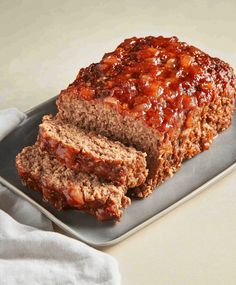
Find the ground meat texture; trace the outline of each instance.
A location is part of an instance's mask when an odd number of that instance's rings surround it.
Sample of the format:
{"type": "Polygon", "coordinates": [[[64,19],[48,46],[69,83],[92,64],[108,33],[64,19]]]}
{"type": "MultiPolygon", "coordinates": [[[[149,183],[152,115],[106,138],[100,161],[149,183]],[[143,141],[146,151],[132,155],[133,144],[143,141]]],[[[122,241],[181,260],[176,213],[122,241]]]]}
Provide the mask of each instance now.
{"type": "Polygon", "coordinates": [[[108,220],[110,219],[119,220],[122,214],[122,208],[126,208],[130,203],[130,199],[125,196],[126,191],[126,187],[112,185],[108,183],[100,182],[96,176],[91,174],[85,174],[68,168],[57,160],[54,156],[45,151],[42,151],[37,144],[24,148],[21,153],[16,156],[16,166],[23,183],[29,187],[42,192],[45,201],[47,201],[59,210],[68,207],[76,208],[83,211],[96,216],[98,220],[108,220]]]}
{"type": "Polygon", "coordinates": [[[236,90],[235,76],[231,67],[226,63],[210,56],[196,48],[180,41],[175,37],[168,38],[151,36],[143,38],[133,38],[126,40],[116,48],[113,52],[105,54],[100,62],[81,69],[75,81],[66,89],[62,91],[57,101],[59,112],[57,116],[64,121],[71,123],[87,130],[91,130],[147,153],[147,162],[149,170],[149,174],[144,184],[130,190],[131,194],[138,197],[147,197],[155,187],[164,181],[179,169],[184,159],[190,158],[199,153],[209,148],[215,136],[222,131],[230,126],[233,114],[236,90]]]}
{"type": "Polygon", "coordinates": [[[146,168],[146,154],[136,150],[132,147],[126,147],[118,141],[114,142],[101,135],[98,135],[92,132],[88,132],[70,124],[67,124],[62,121],[50,116],[45,116],[42,123],[39,128],[39,132],[38,141],[41,148],[55,155],[61,162],[66,164],[67,167],[87,173],[92,173],[105,180],[113,183],[117,185],[123,185],[129,187],[139,186],[145,182],[148,172],[146,168]]]}

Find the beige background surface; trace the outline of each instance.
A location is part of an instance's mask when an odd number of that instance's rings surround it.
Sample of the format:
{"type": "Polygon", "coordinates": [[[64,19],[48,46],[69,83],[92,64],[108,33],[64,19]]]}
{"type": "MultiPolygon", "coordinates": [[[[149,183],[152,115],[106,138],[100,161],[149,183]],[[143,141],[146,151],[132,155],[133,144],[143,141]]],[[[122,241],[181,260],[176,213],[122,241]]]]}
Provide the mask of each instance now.
{"type": "MultiPolygon", "coordinates": [[[[79,68],[99,60],[104,53],[113,49],[122,39],[135,35],[176,35],[181,39],[198,46],[213,55],[220,57],[229,62],[236,70],[236,1],[149,1],[48,1],[8,1],[0,0],[0,109],[15,106],[22,110],[26,110],[57,94],[75,78],[79,68]]],[[[119,260],[124,285],[152,284],[159,285],[211,284],[218,285],[223,284],[232,285],[236,284],[236,171],[206,191],[120,244],[105,250],[119,260]]]]}

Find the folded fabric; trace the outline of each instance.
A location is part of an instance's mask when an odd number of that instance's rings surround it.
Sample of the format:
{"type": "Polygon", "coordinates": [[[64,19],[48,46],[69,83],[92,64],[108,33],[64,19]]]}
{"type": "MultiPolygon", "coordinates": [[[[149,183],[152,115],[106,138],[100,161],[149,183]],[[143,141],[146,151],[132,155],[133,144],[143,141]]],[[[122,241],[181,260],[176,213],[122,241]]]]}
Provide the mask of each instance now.
{"type": "Polygon", "coordinates": [[[52,224],[50,220],[48,219],[39,211],[32,205],[31,204],[12,192],[8,189],[2,185],[0,183],[0,209],[1,209],[7,213],[13,218],[20,223],[38,228],[38,229],[47,230],[53,230],[52,224]]]}
{"type": "MultiPolygon", "coordinates": [[[[48,219],[29,203],[16,195],[6,188],[0,185],[0,285],[19,285],[24,284],[39,285],[57,285],[66,284],[93,285],[97,284],[104,285],[119,285],[121,278],[116,260],[112,257],[88,246],[79,241],[52,231],[52,224],[48,219]]],[[[12,108],[6,110],[0,111],[0,140],[16,127],[20,123],[25,119],[25,115],[16,109],[12,108]]]]}
{"type": "Polygon", "coordinates": [[[22,112],[15,108],[7,108],[9,109],[0,110],[0,140],[1,140],[9,133],[19,124],[26,118],[26,115],[22,112]]]}
{"type": "Polygon", "coordinates": [[[116,261],[110,256],[92,248],[78,241],[58,233],[40,230],[29,226],[23,225],[17,222],[0,209],[0,285],[23,285],[27,284],[54,285],[74,284],[87,285],[101,284],[108,285],[116,285],[120,284],[120,278],[116,261]]]}
{"type": "MultiPolygon", "coordinates": [[[[15,219],[19,222],[42,229],[47,230],[53,230],[51,221],[46,218],[45,216],[29,203],[15,194],[11,192],[0,184],[0,208],[9,214],[15,219]]],[[[9,109],[0,110],[0,141],[8,134],[27,118],[26,114],[20,111],[16,108],[7,108],[9,109]]]]}

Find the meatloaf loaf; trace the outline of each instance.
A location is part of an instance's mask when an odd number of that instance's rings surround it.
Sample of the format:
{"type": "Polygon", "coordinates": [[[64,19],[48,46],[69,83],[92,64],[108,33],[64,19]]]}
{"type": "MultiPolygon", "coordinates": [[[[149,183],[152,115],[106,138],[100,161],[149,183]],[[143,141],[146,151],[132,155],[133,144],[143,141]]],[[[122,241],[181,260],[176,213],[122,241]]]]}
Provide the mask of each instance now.
{"type": "Polygon", "coordinates": [[[128,188],[121,186],[115,186],[109,183],[101,183],[95,175],[82,173],[68,168],[57,160],[54,156],[45,151],[41,151],[37,143],[33,146],[24,148],[21,153],[16,156],[16,164],[18,172],[24,184],[34,189],[42,192],[45,200],[49,202],[58,209],[61,209],[67,207],[71,207],[79,209],[96,216],[98,220],[116,219],[119,220],[122,214],[122,208],[127,207],[130,203],[130,199],[125,196],[126,190],[128,188]]]}
{"type": "Polygon", "coordinates": [[[131,190],[133,196],[146,197],[161,183],[179,169],[184,159],[190,158],[203,151],[208,149],[216,135],[230,126],[233,114],[236,89],[235,76],[231,67],[226,63],[217,58],[211,57],[197,48],[180,41],[175,37],[168,38],[148,36],[150,37],[138,38],[134,37],[126,40],[117,47],[113,52],[105,54],[100,62],[81,69],[75,81],[66,89],[62,91],[57,101],[58,111],[58,117],[66,122],[97,133],[101,134],[147,153],[148,176],[144,184],[131,190]]]}
{"type": "Polygon", "coordinates": [[[39,134],[38,139],[41,149],[46,150],[56,156],[58,160],[59,160],[66,164],[68,168],[72,168],[87,173],[92,173],[103,179],[112,182],[117,185],[123,185],[127,187],[134,187],[143,184],[146,179],[147,174],[146,163],[146,154],[136,150],[132,147],[127,147],[119,142],[114,142],[98,134],[87,132],[73,125],[65,123],[58,119],[49,116],[45,116],[42,123],[39,128],[39,134]]]}

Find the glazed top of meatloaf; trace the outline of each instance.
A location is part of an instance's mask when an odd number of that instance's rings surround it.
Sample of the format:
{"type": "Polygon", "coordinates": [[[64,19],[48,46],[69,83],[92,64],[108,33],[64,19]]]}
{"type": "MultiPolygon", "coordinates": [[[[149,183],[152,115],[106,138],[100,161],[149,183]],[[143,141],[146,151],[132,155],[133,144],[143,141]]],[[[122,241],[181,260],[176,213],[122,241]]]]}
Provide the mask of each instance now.
{"type": "Polygon", "coordinates": [[[87,100],[101,100],[106,103],[117,108],[120,112],[140,118],[151,127],[160,131],[165,131],[172,128],[183,114],[199,106],[203,106],[213,101],[216,96],[222,95],[235,97],[235,77],[232,68],[226,63],[216,58],[211,57],[205,53],[194,47],[178,40],[176,37],[166,38],[161,36],[157,37],[147,36],[149,37],[139,38],[134,37],[126,40],[117,47],[113,52],[105,54],[100,62],[81,69],[76,79],[67,89],[62,92],[60,97],[67,96],[73,96],[73,98],[81,98],[87,100]]]}

